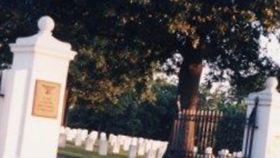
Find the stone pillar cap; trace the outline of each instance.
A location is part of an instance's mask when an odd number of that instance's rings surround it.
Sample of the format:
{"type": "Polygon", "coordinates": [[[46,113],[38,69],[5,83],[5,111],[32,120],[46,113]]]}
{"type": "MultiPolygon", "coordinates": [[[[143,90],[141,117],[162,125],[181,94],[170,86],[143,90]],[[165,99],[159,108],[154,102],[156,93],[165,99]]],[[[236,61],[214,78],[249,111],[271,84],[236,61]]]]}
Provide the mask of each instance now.
{"type": "Polygon", "coordinates": [[[275,91],[278,85],[278,81],[276,77],[270,77],[266,80],[265,85],[265,89],[275,89],[275,91]]]}
{"type": "Polygon", "coordinates": [[[51,17],[47,16],[44,16],[40,18],[38,22],[38,27],[40,31],[38,32],[52,32],[54,28],[55,24],[53,19],[51,17]]]}
{"type": "Polygon", "coordinates": [[[47,16],[43,16],[38,20],[38,24],[37,24],[39,29],[38,33],[32,36],[27,37],[23,37],[17,38],[15,43],[10,44],[11,50],[14,54],[23,52],[27,53],[42,54],[72,60],[77,53],[76,52],[71,50],[71,46],[69,43],[63,42],[59,40],[52,36],[52,32],[54,28],[55,24],[54,20],[51,17],[47,16]]]}
{"type": "Polygon", "coordinates": [[[261,91],[253,93],[250,93],[247,100],[247,104],[249,105],[253,105],[255,104],[255,100],[258,96],[259,100],[259,105],[266,105],[268,106],[272,104],[272,103],[276,103],[280,102],[280,95],[276,88],[277,88],[278,84],[278,81],[276,77],[269,77],[266,81],[264,85],[265,87],[265,89],[261,91]]]}

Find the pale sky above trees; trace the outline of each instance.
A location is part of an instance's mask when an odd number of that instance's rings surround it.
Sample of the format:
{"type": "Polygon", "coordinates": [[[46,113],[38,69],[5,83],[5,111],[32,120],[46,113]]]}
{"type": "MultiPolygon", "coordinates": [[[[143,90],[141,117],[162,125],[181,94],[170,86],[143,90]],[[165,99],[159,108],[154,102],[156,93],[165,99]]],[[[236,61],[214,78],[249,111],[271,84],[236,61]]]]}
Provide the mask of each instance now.
{"type": "Polygon", "coordinates": [[[268,56],[272,57],[273,61],[275,61],[279,66],[280,64],[280,45],[279,40],[278,38],[277,40],[277,35],[279,39],[280,34],[280,29],[278,32],[274,34],[270,34],[269,37],[269,38],[262,36],[261,35],[260,42],[261,40],[262,52],[263,50],[265,54],[266,52],[268,56]]]}

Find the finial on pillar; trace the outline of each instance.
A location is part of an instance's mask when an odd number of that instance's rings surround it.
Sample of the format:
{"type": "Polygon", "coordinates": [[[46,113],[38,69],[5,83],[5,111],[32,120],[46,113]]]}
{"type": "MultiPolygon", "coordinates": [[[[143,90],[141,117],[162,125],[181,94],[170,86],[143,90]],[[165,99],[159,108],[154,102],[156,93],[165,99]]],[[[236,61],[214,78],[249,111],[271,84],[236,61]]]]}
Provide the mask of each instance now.
{"type": "Polygon", "coordinates": [[[51,33],[53,31],[55,24],[53,19],[49,16],[45,16],[41,17],[38,21],[38,24],[39,32],[46,33],[51,33]]]}
{"type": "Polygon", "coordinates": [[[276,77],[270,77],[266,80],[265,85],[265,89],[275,89],[275,91],[278,85],[278,81],[276,77]]]}

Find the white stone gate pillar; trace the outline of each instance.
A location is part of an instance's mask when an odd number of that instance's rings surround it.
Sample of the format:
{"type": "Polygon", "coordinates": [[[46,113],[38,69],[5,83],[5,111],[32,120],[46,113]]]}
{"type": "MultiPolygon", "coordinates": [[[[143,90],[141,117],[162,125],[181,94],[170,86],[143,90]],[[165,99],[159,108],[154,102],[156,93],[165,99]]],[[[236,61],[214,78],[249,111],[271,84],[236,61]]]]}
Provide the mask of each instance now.
{"type": "MultiPolygon", "coordinates": [[[[256,96],[259,98],[259,105],[258,103],[256,122],[257,127],[254,132],[253,142],[252,147],[252,153],[251,158],[276,158],[280,157],[280,95],[276,89],[278,82],[276,78],[270,76],[266,82],[265,86],[265,90],[255,93],[251,93],[248,98],[247,119],[251,113],[253,108],[254,108],[256,96]]],[[[243,153],[245,150],[245,145],[243,145],[243,153]]],[[[243,142],[246,143],[246,137],[245,137],[243,142]]],[[[246,135],[246,130],[244,134],[246,135]]]]}
{"type": "Polygon", "coordinates": [[[59,41],[52,36],[52,31],[54,27],[54,22],[49,16],[44,16],[38,22],[39,32],[33,36],[22,38],[18,38],[14,44],[10,44],[11,50],[14,53],[12,67],[5,75],[5,86],[3,102],[0,108],[0,158],[56,158],[60,124],[62,118],[63,102],[69,63],[77,53],[72,51],[70,44],[59,41]]]}

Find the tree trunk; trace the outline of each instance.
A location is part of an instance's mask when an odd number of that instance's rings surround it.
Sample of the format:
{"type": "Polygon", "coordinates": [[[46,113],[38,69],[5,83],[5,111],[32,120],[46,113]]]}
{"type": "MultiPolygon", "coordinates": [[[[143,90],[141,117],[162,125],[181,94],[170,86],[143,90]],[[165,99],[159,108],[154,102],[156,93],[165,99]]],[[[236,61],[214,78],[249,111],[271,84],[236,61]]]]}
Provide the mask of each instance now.
{"type": "Polygon", "coordinates": [[[180,70],[179,79],[178,93],[180,101],[181,106],[182,109],[195,110],[197,109],[199,97],[199,86],[201,74],[203,69],[202,60],[196,61],[192,61],[184,60],[180,70]]]}
{"type": "MultiPolygon", "coordinates": [[[[182,64],[179,76],[178,97],[180,105],[181,105],[180,110],[183,114],[183,115],[187,115],[186,111],[187,109],[190,113],[187,114],[192,114],[192,112],[193,111],[197,110],[198,106],[199,96],[199,87],[200,79],[202,72],[203,69],[202,60],[184,60],[183,64],[182,64]]],[[[195,122],[191,121],[182,121],[183,125],[182,131],[180,131],[183,135],[183,142],[182,149],[179,150],[181,150],[185,153],[192,153],[193,149],[195,145],[195,122]]]]}
{"type": "Polygon", "coordinates": [[[194,156],[188,154],[192,153],[195,145],[195,122],[191,121],[186,121],[185,116],[186,118],[186,111],[194,111],[198,109],[199,93],[199,85],[202,72],[203,68],[202,60],[203,56],[202,55],[201,50],[196,50],[189,47],[189,49],[182,50],[183,54],[184,60],[180,68],[178,90],[177,103],[179,106],[179,117],[175,120],[169,141],[168,149],[163,158],[193,158],[194,156]]]}

